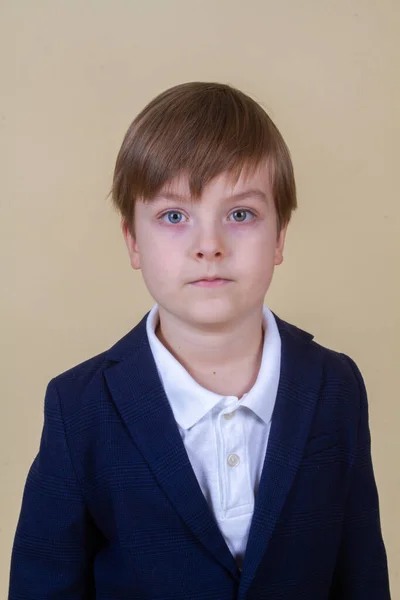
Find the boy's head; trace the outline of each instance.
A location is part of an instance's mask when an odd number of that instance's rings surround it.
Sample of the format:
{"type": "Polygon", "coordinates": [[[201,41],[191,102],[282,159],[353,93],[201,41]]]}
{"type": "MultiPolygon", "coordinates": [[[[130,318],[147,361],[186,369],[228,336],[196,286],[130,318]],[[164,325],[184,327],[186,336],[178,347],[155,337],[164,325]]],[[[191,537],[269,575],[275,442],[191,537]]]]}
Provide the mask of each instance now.
{"type": "Polygon", "coordinates": [[[140,112],[127,131],[116,161],[112,192],[113,203],[122,215],[122,228],[133,268],[141,270],[149,291],[162,310],[198,324],[225,321],[241,316],[262,305],[273,275],[274,266],[281,263],[286,231],[293,210],[297,207],[295,183],[289,151],[281,135],[264,110],[252,99],[240,91],[225,84],[194,82],[175,86],[158,95],[140,112]],[[203,287],[192,284],[196,280],[214,276],[229,279],[229,283],[221,286],[203,287]]]}

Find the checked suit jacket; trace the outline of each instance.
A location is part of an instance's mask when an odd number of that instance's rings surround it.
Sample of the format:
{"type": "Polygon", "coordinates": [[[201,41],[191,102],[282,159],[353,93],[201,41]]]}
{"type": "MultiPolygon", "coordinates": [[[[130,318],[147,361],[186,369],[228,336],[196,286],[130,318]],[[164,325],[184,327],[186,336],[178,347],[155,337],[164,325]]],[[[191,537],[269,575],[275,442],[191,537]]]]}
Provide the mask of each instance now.
{"type": "Polygon", "coordinates": [[[280,379],[272,423],[243,564],[240,572],[199,486],[157,371],[146,334],[146,316],[110,349],[53,378],[47,386],[44,404],[44,421],[39,450],[27,475],[11,556],[9,600],[390,600],[386,552],[381,531],[378,494],[372,465],[367,396],[363,378],[355,362],[346,355],[318,345],[311,334],[275,316],[282,342],[280,379]]]}

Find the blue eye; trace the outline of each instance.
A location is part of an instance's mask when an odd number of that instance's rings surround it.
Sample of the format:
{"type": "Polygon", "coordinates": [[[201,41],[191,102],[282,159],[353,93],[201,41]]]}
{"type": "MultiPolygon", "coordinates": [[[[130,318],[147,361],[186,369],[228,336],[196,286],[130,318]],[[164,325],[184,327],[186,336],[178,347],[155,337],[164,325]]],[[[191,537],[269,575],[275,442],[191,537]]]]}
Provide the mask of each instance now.
{"type": "MultiPolygon", "coordinates": [[[[246,213],[251,214],[254,218],[255,214],[251,211],[246,209],[237,209],[231,213],[232,215],[237,214],[242,214],[242,215],[246,213]]],[[[244,222],[244,219],[240,218],[237,222],[244,222]]]]}
{"type": "Polygon", "coordinates": [[[168,216],[168,219],[171,224],[178,224],[182,221],[178,220],[176,220],[175,217],[180,216],[178,215],[183,216],[183,212],[182,214],[181,212],[176,210],[171,210],[173,211],[168,211],[168,212],[161,215],[160,220],[164,220],[164,217],[168,216]],[[169,218],[170,216],[171,214],[174,218],[173,220],[169,218]]]}

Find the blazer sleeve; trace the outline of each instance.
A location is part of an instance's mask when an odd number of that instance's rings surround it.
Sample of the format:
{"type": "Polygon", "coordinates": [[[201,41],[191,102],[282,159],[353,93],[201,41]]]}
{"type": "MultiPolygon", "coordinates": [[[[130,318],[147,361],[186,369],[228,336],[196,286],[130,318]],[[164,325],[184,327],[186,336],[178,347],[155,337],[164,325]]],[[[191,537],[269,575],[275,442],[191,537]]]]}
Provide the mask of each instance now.
{"type": "Polygon", "coordinates": [[[332,585],[330,600],[386,600],[390,600],[387,558],[381,530],[378,492],[375,480],[371,455],[371,440],[369,424],[369,415],[367,395],[363,378],[356,364],[350,357],[343,355],[349,363],[356,377],[360,392],[358,437],[355,456],[346,504],[341,543],[332,585]]]}
{"type": "Polygon", "coordinates": [[[61,413],[59,396],[53,379],[47,386],[44,404],[44,422],[39,451],[30,468],[25,485],[20,513],[13,544],[10,569],[9,600],[90,600],[95,598],[92,563],[97,543],[96,531],[86,507],[82,492],[71,462],[61,413]]]}

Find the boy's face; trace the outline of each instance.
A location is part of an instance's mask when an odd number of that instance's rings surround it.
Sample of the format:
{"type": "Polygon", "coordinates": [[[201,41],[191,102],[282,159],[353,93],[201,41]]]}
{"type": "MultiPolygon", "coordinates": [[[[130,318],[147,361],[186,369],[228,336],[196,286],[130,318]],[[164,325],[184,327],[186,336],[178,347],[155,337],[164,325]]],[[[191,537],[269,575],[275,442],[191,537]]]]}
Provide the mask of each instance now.
{"type": "Polygon", "coordinates": [[[130,235],[127,223],[121,222],[133,269],[142,269],[143,277],[150,293],[159,306],[164,318],[170,315],[173,320],[183,321],[192,326],[217,329],[260,310],[271,282],[275,265],[281,265],[287,225],[283,228],[278,238],[276,214],[267,164],[245,179],[243,172],[236,184],[231,184],[226,174],[219,175],[205,187],[200,201],[196,203],[190,201],[187,179],[183,176],[170,182],[155,199],[148,203],[137,202],[135,208],[135,239],[130,235]],[[207,287],[192,283],[208,277],[217,277],[230,280],[224,284],[207,287]],[[172,193],[183,198],[171,197],[172,193]]]}

